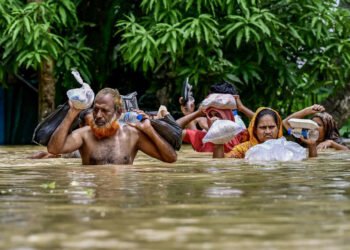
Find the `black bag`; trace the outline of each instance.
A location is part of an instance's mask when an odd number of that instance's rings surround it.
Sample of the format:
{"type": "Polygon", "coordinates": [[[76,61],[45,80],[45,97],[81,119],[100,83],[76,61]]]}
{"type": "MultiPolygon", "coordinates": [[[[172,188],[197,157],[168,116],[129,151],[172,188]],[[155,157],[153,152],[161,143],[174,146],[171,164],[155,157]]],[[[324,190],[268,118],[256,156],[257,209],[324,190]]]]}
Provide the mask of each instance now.
{"type": "Polygon", "coordinates": [[[182,142],[182,129],[176,122],[173,117],[169,114],[164,117],[165,118],[157,119],[150,119],[151,124],[152,126],[162,138],[164,138],[175,150],[179,150],[181,148],[182,142]]]}
{"type": "MultiPolygon", "coordinates": [[[[58,108],[49,115],[42,121],[38,124],[34,131],[33,135],[32,140],[35,143],[43,146],[47,146],[48,143],[51,137],[51,136],[57,128],[61,123],[67,114],[69,109],[70,109],[68,102],[67,102],[62,105],[59,105],[58,108]]],[[[77,127],[78,126],[77,122],[77,118],[73,123],[72,128],[73,129],[77,127]]]]}

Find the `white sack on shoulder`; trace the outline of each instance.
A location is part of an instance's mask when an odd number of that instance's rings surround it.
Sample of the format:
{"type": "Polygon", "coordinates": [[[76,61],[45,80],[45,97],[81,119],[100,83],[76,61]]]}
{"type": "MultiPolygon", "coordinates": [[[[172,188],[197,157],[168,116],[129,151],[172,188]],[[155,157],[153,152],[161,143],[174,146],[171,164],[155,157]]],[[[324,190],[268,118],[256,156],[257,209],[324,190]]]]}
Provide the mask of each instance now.
{"type": "Polygon", "coordinates": [[[82,86],[81,88],[77,88],[73,89],[67,91],[67,95],[69,99],[73,104],[74,107],[78,109],[85,109],[90,108],[93,102],[94,98],[94,93],[90,86],[87,83],[83,82],[83,80],[80,75],[78,71],[74,70],[73,69],[72,73],[75,78],[82,86]]]}
{"type": "Polygon", "coordinates": [[[226,143],[232,139],[235,136],[244,130],[240,125],[235,122],[228,120],[216,120],[212,125],[205,136],[202,140],[203,143],[210,142],[214,143],[215,144],[222,144],[226,143]]]}
{"type": "Polygon", "coordinates": [[[307,150],[301,146],[297,143],[288,141],[284,137],[277,139],[272,139],[260,144],[254,146],[247,151],[244,158],[250,162],[271,161],[299,161],[303,160],[307,158],[307,150]]]}

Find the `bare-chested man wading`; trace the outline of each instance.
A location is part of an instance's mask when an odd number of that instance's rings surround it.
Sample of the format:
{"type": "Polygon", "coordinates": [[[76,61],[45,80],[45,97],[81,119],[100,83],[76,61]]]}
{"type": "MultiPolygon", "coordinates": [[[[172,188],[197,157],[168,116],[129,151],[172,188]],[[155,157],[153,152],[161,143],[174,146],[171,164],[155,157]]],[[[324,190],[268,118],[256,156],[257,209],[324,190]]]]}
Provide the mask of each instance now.
{"type": "Polygon", "coordinates": [[[93,117],[90,122],[90,126],[88,126],[75,130],[70,135],[68,133],[72,123],[81,110],[76,109],[70,102],[70,110],[60,125],[51,137],[48,146],[48,151],[53,154],[58,154],[69,153],[79,149],[81,156],[83,165],[121,164],[132,164],[136,155],[139,150],[150,156],[158,159],[162,161],[171,163],[176,161],[177,157],[176,153],[172,147],[154,130],[148,119],[136,124],[131,124],[124,126],[119,126],[118,119],[120,117],[122,101],[118,91],[110,88],[103,88],[96,96],[93,108],[93,117]]]}

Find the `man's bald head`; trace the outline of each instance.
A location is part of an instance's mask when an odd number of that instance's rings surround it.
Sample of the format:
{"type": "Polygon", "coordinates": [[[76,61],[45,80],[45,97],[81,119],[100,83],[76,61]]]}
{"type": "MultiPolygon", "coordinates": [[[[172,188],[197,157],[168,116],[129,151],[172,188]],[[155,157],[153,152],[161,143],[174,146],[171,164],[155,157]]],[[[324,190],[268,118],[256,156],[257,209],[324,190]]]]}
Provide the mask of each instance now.
{"type": "Polygon", "coordinates": [[[117,112],[118,111],[121,109],[122,105],[122,99],[120,94],[118,90],[117,89],[107,88],[102,88],[97,94],[95,100],[103,96],[107,95],[111,95],[113,97],[114,103],[114,108],[117,112]]]}

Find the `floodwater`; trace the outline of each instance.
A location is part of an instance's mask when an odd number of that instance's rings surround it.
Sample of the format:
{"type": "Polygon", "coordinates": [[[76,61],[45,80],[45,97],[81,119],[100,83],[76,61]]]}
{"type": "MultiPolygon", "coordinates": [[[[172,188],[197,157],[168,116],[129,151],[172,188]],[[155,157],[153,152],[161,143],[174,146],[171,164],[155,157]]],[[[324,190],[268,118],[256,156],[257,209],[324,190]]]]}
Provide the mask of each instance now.
{"type": "Polygon", "coordinates": [[[196,153],[187,145],[180,151],[178,161],[174,164],[166,164],[139,154],[133,166],[82,166],[79,159],[51,159],[31,160],[24,157],[44,148],[35,146],[21,147],[4,147],[0,148],[0,249],[13,250],[60,249],[225,249],[350,249],[350,152],[336,153],[332,151],[320,154],[318,158],[301,162],[273,163],[266,165],[250,165],[242,160],[224,159],[211,159],[210,154],[196,153]]]}

